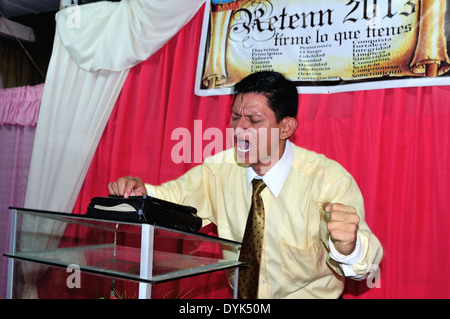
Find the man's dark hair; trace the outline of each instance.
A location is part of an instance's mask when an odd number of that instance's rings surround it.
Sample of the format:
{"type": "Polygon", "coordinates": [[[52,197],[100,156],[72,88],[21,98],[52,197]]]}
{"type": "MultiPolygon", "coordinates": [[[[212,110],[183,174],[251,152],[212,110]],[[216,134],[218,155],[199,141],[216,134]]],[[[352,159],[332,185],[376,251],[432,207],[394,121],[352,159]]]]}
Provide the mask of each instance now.
{"type": "Polygon", "coordinates": [[[278,123],[285,117],[297,117],[298,101],[298,93],[295,84],[287,79],[280,73],[272,71],[261,71],[249,75],[234,86],[234,95],[240,94],[253,93],[264,95],[267,98],[269,107],[274,111],[276,119],[278,123]]]}

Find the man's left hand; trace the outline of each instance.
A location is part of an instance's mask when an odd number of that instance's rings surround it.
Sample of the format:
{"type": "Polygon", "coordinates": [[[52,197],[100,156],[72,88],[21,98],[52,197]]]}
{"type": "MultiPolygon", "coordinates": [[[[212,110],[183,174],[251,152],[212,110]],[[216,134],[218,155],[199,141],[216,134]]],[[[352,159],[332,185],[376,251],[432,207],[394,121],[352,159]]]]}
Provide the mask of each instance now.
{"type": "Polygon", "coordinates": [[[330,234],[333,243],[337,251],[343,255],[350,255],[354,250],[356,245],[358,225],[360,219],[354,207],[336,203],[327,203],[322,206],[324,210],[328,215],[327,228],[330,234]]]}

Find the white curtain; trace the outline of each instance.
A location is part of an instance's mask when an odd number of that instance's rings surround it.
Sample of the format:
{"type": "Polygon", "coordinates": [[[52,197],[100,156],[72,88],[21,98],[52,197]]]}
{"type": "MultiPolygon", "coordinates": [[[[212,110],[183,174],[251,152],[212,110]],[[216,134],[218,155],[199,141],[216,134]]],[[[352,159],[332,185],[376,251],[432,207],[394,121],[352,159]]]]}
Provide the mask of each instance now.
{"type": "Polygon", "coordinates": [[[41,107],[39,115],[30,169],[30,173],[25,202],[25,207],[53,211],[70,212],[74,204],[93,155],[113,107],[128,73],[128,70],[116,72],[106,71],[89,72],[78,67],[65,48],[61,43],[60,36],[56,34],[54,42],[53,54],[50,62],[48,78],[45,85],[41,107]]]}
{"type": "MultiPolygon", "coordinates": [[[[79,6],[74,6],[63,9],[56,16],[57,28],[52,55],[49,66],[37,126],[24,207],[34,209],[63,212],[71,212],[99,141],[120,91],[131,67],[145,60],[158,50],[184,26],[194,16],[205,0],[123,0],[119,2],[100,2],[79,6]]],[[[24,234],[45,233],[62,234],[64,229],[60,223],[44,222],[36,223],[35,219],[31,218],[23,220],[22,230],[24,234]]],[[[38,277],[39,266],[31,264],[24,268],[26,285],[22,295],[27,298],[37,298],[35,283],[38,277]]],[[[55,247],[58,241],[39,240],[32,236],[23,236],[20,247],[24,249],[43,250],[55,247]]]]}
{"type": "Polygon", "coordinates": [[[198,10],[205,0],[124,0],[120,2],[98,2],[90,4],[65,8],[56,15],[57,29],[52,57],[49,65],[35,139],[25,203],[25,207],[30,208],[64,212],[71,212],[104,128],[130,68],[149,57],[160,48],[188,22],[198,10]]]}
{"type": "Polygon", "coordinates": [[[147,59],[160,48],[184,26],[189,22],[206,0],[190,0],[186,1],[174,0],[123,0],[119,2],[100,2],[74,7],[70,7],[60,12],[57,17],[58,30],[64,45],[72,57],[81,68],[91,71],[105,70],[120,71],[133,66],[147,59]]]}

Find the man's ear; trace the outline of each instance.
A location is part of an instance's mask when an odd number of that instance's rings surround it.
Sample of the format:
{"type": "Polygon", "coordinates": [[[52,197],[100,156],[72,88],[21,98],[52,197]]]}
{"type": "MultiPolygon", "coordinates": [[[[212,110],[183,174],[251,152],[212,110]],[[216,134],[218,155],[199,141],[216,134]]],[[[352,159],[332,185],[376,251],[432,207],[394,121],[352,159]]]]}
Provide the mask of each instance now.
{"type": "Polygon", "coordinates": [[[281,121],[280,126],[280,139],[287,139],[291,136],[292,136],[295,131],[297,127],[297,122],[296,118],[290,117],[286,117],[281,121]]]}

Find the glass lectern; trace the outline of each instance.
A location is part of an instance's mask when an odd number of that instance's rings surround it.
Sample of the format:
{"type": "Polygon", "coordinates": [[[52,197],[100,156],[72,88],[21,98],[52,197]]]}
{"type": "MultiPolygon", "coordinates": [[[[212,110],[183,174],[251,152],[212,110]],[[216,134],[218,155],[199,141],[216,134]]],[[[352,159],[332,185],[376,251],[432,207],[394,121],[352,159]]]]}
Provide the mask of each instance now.
{"type": "Polygon", "coordinates": [[[236,290],[232,291],[232,287],[237,287],[238,269],[243,264],[238,261],[238,253],[241,243],[207,235],[176,230],[143,223],[126,222],[93,218],[80,215],[32,210],[19,208],[11,208],[10,250],[4,256],[9,257],[7,298],[29,297],[25,292],[31,288],[36,292],[32,296],[42,298],[190,298],[200,289],[200,281],[196,277],[221,273],[216,278],[222,276],[232,296],[236,299],[236,290]],[[166,291],[158,290],[158,284],[172,282],[166,291]]]}

